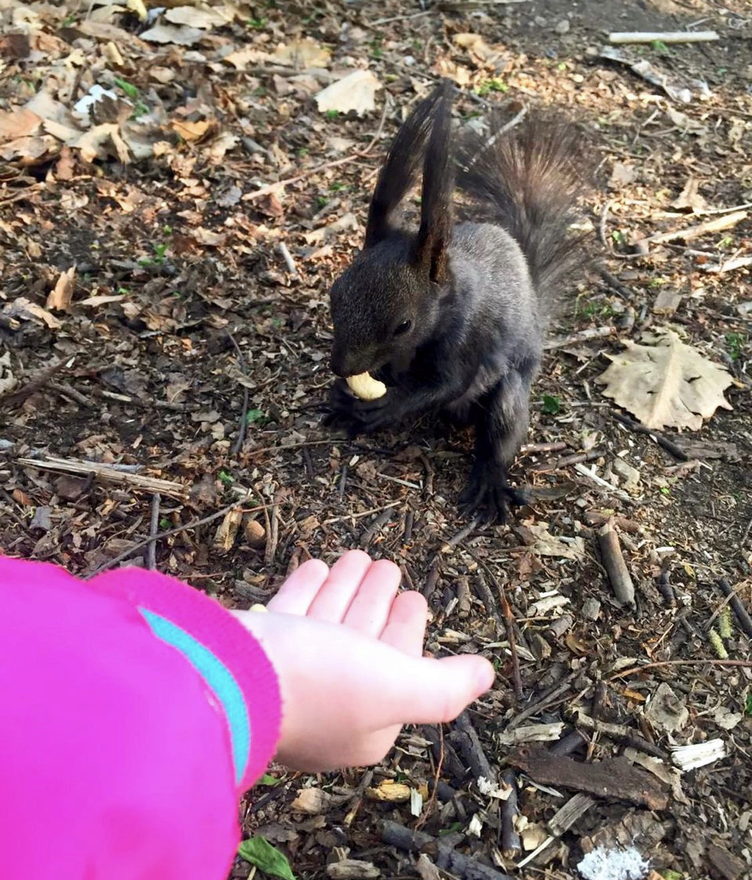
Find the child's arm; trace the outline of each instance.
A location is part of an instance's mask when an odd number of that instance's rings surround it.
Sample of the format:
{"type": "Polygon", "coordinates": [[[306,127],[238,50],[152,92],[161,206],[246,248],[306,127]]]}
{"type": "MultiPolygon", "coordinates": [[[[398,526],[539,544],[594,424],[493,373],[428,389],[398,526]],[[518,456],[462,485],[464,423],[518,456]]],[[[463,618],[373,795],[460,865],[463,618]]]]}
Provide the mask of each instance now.
{"type": "Polygon", "coordinates": [[[6,880],[53,875],[59,880],[158,878],[217,880],[227,875],[238,840],[237,796],[255,780],[273,754],[279,730],[279,694],[274,670],[250,633],[218,604],[192,588],[159,574],[130,569],[104,574],[85,584],[53,566],[0,558],[0,795],[5,806],[0,827],[0,875],[6,880]]]}

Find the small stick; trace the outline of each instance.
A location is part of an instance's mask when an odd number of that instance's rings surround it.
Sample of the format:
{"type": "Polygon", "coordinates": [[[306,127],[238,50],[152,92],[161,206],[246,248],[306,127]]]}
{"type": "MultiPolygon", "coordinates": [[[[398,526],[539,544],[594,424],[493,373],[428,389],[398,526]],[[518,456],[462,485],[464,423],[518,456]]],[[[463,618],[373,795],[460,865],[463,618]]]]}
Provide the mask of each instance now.
{"type": "Polygon", "coordinates": [[[533,443],[523,445],[520,450],[520,455],[528,455],[546,452],[557,452],[562,451],[568,448],[567,443],[560,441],[555,442],[533,443]]]}
{"type": "Polygon", "coordinates": [[[632,44],[661,42],[667,45],[672,44],[716,41],[720,38],[716,30],[702,31],[648,32],[613,32],[609,34],[609,43],[614,44],[632,44]]]}
{"type": "Polygon", "coordinates": [[[512,666],[512,677],[515,694],[518,700],[523,700],[523,689],[514,627],[516,622],[504,586],[496,577],[488,565],[465,546],[467,552],[485,572],[495,587],[499,596],[506,627],[506,633],[509,644],[512,666]]]}
{"type": "Polygon", "coordinates": [[[150,531],[150,541],[146,547],[146,566],[148,570],[156,570],[156,538],[159,522],[160,507],[161,497],[159,493],[155,493],[152,497],[150,531]]]}
{"type": "Polygon", "coordinates": [[[502,801],[500,811],[500,841],[503,857],[511,859],[517,858],[521,851],[521,839],[515,828],[514,822],[519,813],[518,802],[518,795],[517,772],[512,768],[507,768],[502,775],[502,779],[512,790],[506,800],[502,801]]]}
{"type": "Polygon", "coordinates": [[[747,611],[739,597],[727,580],[721,579],[718,583],[718,587],[728,598],[729,603],[733,609],[736,615],[742,629],[748,638],[752,639],[752,618],[747,611]]]}
{"type": "Polygon", "coordinates": [[[670,581],[670,575],[668,571],[663,571],[657,579],[657,588],[666,603],[671,607],[676,607],[676,596],[670,581]]]}
{"type": "MultiPolygon", "coordinates": [[[[178,533],[200,527],[226,515],[231,510],[241,506],[242,501],[236,501],[209,515],[174,528],[149,537],[135,544],[112,559],[105,562],[92,572],[82,577],[87,580],[104,571],[113,568],[136,551],[155,541],[164,539],[178,533]]],[[[264,505],[243,511],[249,513],[259,512],[266,509],[264,505]]]]}
{"type": "Polygon", "coordinates": [[[590,731],[600,733],[614,740],[631,746],[645,753],[663,760],[668,760],[668,755],[657,746],[634,733],[624,725],[602,721],[596,718],[587,715],[580,710],[575,709],[570,713],[573,723],[590,731]]]}
{"type": "MultiPolygon", "coordinates": [[[[245,439],[247,428],[247,415],[249,403],[249,389],[243,384],[243,402],[238,430],[238,434],[232,448],[232,454],[236,456],[241,449],[245,439]]],[[[233,334],[228,331],[228,336],[236,352],[240,368],[243,374],[247,375],[247,365],[243,354],[233,334]]]]}
{"type": "Polygon", "coordinates": [[[561,337],[552,338],[544,343],[544,350],[553,350],[588,341],[608,337],[616,334],[616,328],[609,326],[588,328],[580,332],[561,337]]]}
{"type": "Polygon", "coordinates": [[[718,264],[699,264],[698,268],[704,272],[720,274],[750,265],[752,265],[752,256],[740,257],[730,259],[718,264]]]}
{"type": "Polygon", "coordinates": [[[655,442],[680,461],[687,461],[689,457],[678,445],[663,435],[617,412],[611,413],[615,419],[626,427],[638,433],[646,434],[655,442]]]}
{"type": "Polygon", "coordinates": [[[629,300],[633,299],[633,292],[607,270],[600,265],[597,270],[599,275],[610,289],[625,299],[629,300]]]}
{"type": "Polygon", "coordinates": [[[372,522],[364,532],[361,538],[360,543],[363,550],[368,550],[372,542],[376,536],[381,530],[390,520],[394,514],[394,508],[388,508],[377,515],[372,522]]]}
{"type": "Polygon", "coordinates": [[[682,229],[652,235],[636,243],[635,248],[644,245],[670,242],[679,239],[686,241],[699,237],[707,233],[720,231],[732,228],[748,216],[748,211],[740,211],[725,215],[682,229]]]}
{"type": "Polygon", "coordinates": [[[622,554],[618,536],[611,523],[607,522],[597,533],[597,538],[602,560],[618,602],[622,605],[634,606],[635,600],[634,586],[622,554]]]}
{"type": "Polygon", "coordinates": [[[279,504],[279,495],[277,494],[271,507],[269,513],[269,517],[268,538],[265,550],[265,564],[268,566],[272,565],[278,544],[279,532],[279,516],[278,512],[279,504]]]}
{"type": "Polygon", "coordinates": [[[4,403],[19,401],[24,399],[48,383],[51,377],[62,369],[72,366],[74,358],[58,361],[41,370],[28,382],[19,389],[12,390],[4,394],[0,394],[0,401],[4,403]]]}
{"type": "Polygon", "coordinates": [[[47,382],[47,387],[59,394],[70,399],[86,408],[94,408],[95,404],[88,398],[68,383],[47,382]]]}
{"type": "Polygon", "coordinates": [[[104,464],[84,462],[50,457],[46,459],[38,459],[18,458],[17,462],[20,466],[87,476],[91,475],[107,482],[118,484],[124,484],[150,492],[158,492],[183,499],[186,494],[186,489],[182,484],[175,482],[153,478],[135,473],[126,472],[104,464]]]}
{"type": "Polygon", "coordinates": [[[634,499],[623,490],[613,486],[607,481],[595,473],[594,470],[587,468],[584,463],[577,463],[573,466],[576,472],[590,480],[596,485],[628,504],[634,504],[634,499]]]}
{"type": "Polygon", "coordinates": [[[708,664],[712,665],[747,668],[752,668],[752,660],[725,660],[713,658],[701,658],[699,659],[673,660],[651,662],[616,672],[609,675],[608,678],[611,679],[624,677],[647,670],[645,669],[673,666],[694,665],[708,664]]]}
{"type": "Polygon", "coordinates": [[[440,558],[437,553],[433,560],[426,579],[422,592],[427,601],[430,599],[437,586],[440,574],[440,558]]]}
{"type": "Polygon", "coordinates": [[[471,857],[466,856],[456,851],[448,843],[423,832],[414,831],[393,821],[385,820],[382,827],[382,840],[388,844],[409,852],[424,852],[433,858],[437,867],[450,874],[465,880],[516,880],[510,875],[499,871],[471,857]]]}
{"type": "Polygon", "coordinates": [[[459,544],[473,532],[478,523],[478,517],[473,517],[469,524],[446,541],[440,548],[439,553],[445,554],[450,552],[452,548],[459,544]]]}
{"type": "Polygon", "coordinates": [[[564,680],[553,685],[547,689],[532,703],[513,718],[506,724],[503,722],[495,722],[494,726],[503,726],[507,731],[518,726],[530,717],[543,710],[548,705],[557,701],[559,697],[568,692],[571,687],[571,681],[575,677],[574,673],[570,673],[564,680]]]}
{"type": "Polygon", "coordinates": [[[280,241],[278,244],[278,249],[285,263],[290,274],[296,278],[301,277],[293,258],[285,242],[280,241]]]}

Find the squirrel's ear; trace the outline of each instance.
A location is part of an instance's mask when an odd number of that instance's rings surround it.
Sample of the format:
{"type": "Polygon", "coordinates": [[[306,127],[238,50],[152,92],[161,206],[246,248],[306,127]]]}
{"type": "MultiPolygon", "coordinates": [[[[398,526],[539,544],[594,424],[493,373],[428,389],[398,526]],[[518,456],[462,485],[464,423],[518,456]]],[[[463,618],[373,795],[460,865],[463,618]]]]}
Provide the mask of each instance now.
{"type": "Polygon", "coordinates": [[[455,177],[451,133],[451,109],[456,87],[449,81],[444,80],[437,91],[438,99],[435,104],[430,136],[424,159],[421,216],[421,221],[416,243],[416,261],[432,280],[439,283],[444,282],[448,277],[447,253],[452,227],[452,202],[455,177]]]}
{"type": "Polygon", "coordinates": [[[438,88],[427,98],[416,105],[397,133],[379,174],[370,205],[365,235],[365,247],[370,247],[387,237],[394,229],[394,217],[401,203],[414,183],[419,171],[430,126],[432,110],[441,96],[438,88]]]}

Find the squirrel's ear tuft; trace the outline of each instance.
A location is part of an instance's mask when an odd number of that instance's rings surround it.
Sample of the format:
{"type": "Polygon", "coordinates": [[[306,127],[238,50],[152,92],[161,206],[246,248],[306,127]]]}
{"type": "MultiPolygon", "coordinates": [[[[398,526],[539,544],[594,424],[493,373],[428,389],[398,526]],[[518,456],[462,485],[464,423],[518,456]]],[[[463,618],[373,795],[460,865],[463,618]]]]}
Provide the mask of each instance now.
{"type": "Polygon", "coordinates": [[[394,231],[394,218],[403,200],[415,182],[424,156],[426,142],[431,126],[432,111],[443,95],[441,86],[427,98],[416,105],[397,133],[379,174],[370,205],[365,235],[365,247],[369,247],[388,237],[394,231]]]}
{"type": "Polygon", "coordinates": [[[452,202],[455,181],[451,126],[451,110],[456,87],[449,81],[444,79],[434,94],[436,99],[432,109],[431,131],[424,158],[421,215],[421,222],[416,242],[415,259],[420,268],[428,274],[432,281],[439,283],[446,281],[448,276],[448,260],[447,253],[452,227],[452,202]]]}

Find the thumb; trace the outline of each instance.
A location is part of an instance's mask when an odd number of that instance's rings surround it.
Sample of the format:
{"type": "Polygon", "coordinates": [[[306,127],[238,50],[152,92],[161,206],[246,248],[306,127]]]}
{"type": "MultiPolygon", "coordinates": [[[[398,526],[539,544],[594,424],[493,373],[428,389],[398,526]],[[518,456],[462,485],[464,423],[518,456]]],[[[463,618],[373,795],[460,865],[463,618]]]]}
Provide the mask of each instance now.
{"type": "Polygon", "coordinates": [[[440,659],[412,658],[402,678],[399,699],[399,711],[395,705],[395,722],[416,724],[443,723],[455,719],[467,706],[490,688],[494,681],[495,673],[492,665],[484,657],[469,655],[440,659]]]}

